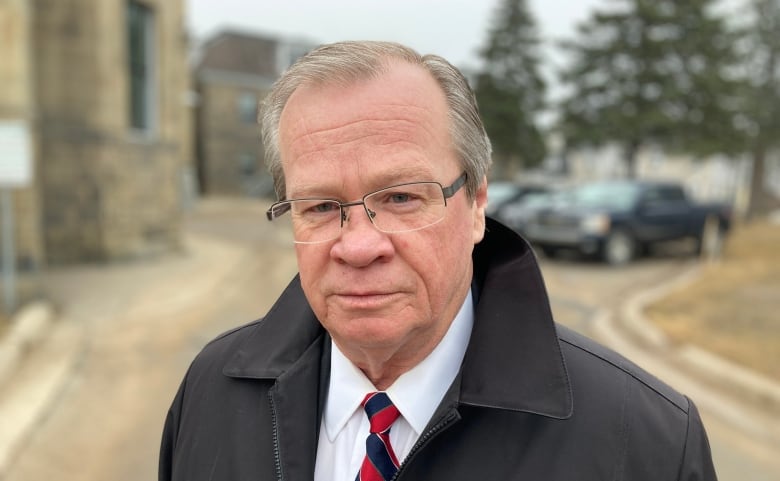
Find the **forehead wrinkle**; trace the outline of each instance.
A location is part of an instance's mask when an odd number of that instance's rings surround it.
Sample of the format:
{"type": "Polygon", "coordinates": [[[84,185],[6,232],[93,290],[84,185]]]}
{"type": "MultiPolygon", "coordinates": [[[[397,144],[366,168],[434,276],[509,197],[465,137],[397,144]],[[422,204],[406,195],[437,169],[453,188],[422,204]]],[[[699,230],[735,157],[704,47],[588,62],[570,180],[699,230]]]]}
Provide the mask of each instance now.
{"type": "MultiPolygon", "coordinates": [[[[341,127],[347,127],[353,124],[359,124],[364,121],[390,122],[395,121],[424,125],[434,124],[436,120],[432,118],[434,113],[429,106],[422,106],[400,101],[385,101],[372,105],[370,111],[360,99],[347,98],[343,99],[343,103],[337,105],[346,105],[346,109],[352,109],[351,114],[354,120],[345,122],[329,127],[318,128],[315,121],[315,126],[311,129],[311,122],[306,121],[311,118],[309,113],[297,113],[298,121],[294,123],[302,126],[304,131],[321,131],[325,132],[337,129],[341,127]],[[353,108],[349,103],[356,104],[353,108]]],[[[318,116],[327,123],[332,120],[330,114],[318,116]]]]}
{"type": "MultiPolygon", "coordinates": [[[[402,143],[408,143],[412,145],[420,145],[414,140],[420,138],[423,132],[428,139],[435,139],[433,133],[428,126],[409,120],[391,120],[362,119],[344,123],[340,125],[314,131],[307,130],[290,137],[289,141],[290,153],[296,158],[302,158],[325,151],[332,148],[337,148],[363,142],[369,139],[375,140],[375,142],[369,142],[367,147],[380,145],[381,146],[402,143]]],[[[439,139],[435,140],[439,144],[439,139]]]]}
{"type": "MultiPolygon", "coordinates": [[[[443,143],[450,143],[449,116],[445,114],[445,119],[436,119],[435,111],[431,109],[431,106],[424,106],[400,102],[388,102],[381,104],[382,109],[377,111],[383,113],[387,112],[387,119],[377,119],[377,121],[394,121],[403,124],[410,124],[410,131],[415,133],[421,130],[426,134],[426,138],[435,140],[437,143],[441,143],[437,135],[437,129],[440,127],[436,120],[442,120],[445,126],[443,143]],[[407,118],[392,116],[397,111],[404,113],[408,112],[407,118]]],[[[399,129],[391,129],[401,133],[406,133],[406,131],[399,129]]],[[[447,112],[446,106],[444,111],[447,112]]]]}

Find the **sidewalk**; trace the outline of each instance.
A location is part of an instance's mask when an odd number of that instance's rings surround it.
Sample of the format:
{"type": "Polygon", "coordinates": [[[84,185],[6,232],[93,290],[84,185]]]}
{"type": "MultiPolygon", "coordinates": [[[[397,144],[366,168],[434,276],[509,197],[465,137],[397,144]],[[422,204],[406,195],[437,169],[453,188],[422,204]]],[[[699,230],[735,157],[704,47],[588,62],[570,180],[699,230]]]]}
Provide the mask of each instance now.
{"type": "Polygon", "coordinates": [[[0,480],[18,451],[25,443],[36,424],[41,422],[57,401],[86,351],[90,334],[101,323],[125,314],[144,315],[145,311],[160,313],[171,312],[198,298],[203,298],[216,287],[229,271],[238,267],[246,251],[239,246],[201,235],[184,234],[182,252],[158,259],[136,263],[69,267],[49,270],[44,282],[50,300],[35,302],[22,308],[12,320],[10,331],[0,341],[0,480]],[[155,292],[150,303],[149,292],[155,292]],[[140,303],[143,294],[147,297],[140,303]]]}

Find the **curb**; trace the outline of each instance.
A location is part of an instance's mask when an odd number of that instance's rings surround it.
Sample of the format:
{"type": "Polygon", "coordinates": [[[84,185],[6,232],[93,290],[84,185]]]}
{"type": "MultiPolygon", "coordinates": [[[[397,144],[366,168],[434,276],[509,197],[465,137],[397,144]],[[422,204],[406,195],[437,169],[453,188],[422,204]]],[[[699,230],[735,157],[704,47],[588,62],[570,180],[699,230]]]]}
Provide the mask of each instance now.
{"type": "Polygon", "coordinates": [[[702,273],[701,265],[697,264],[681,275],[667,283],[652,288],[629,298],[622,306],[620,310],[621,325],[627,328],[642,342],[657,351],[666,351],[683,363],[700,377],[724,389],[738,394],[762,405],[780,411],[780,383],[711,352],[690,344],[673,345],[662,331],[645,317],[643,313],[645,307],[672,292],[690,284],[700,277],[702,273]]]}
{"type": "Polygon", "coordinates": [[[42,300],[38,300],[25,305],[11,318],[10,330],[4,339],[0,340],[0,389],[17,369],[20,363],[27,353],[43,340],[54,319],[54,312],[51,304],[42,300]]]}
{"type": "Polygon", "coordinates": [[[683,382],[687,386],[685,390],[701,408],[705,408],[721,420],[756,439],[762,439],[771,444],[780,442],[780,383],[710,352],[690,344],[673,344],[663,332],[648,320],[643,314],[644,307],[674,290],[696,280],[701,273],[701,265],[697,264],[669,282],[641,292],[628,298],[615,313],[602,309],[593,316],[592,322],[598,337],[619,352],[632,352],[634,360],[651,372],[661,370],[665,381],[674,385],[683,382]]]}
{"type": "Polygon", "coordinates": [[[631,296],[623,303],[619,309],[621,324],[625,327],[638,339],[644,344],[656,350],[667,350],[673,347],[671,343],[663,331],[644,317],[643,311],[647,305],[660,299],[673,291],[680,289],[698,279],[701,274],[701,268],[700,264],[696,264],[677,277],[654,287],[649,288],[631,296]]]}
{"type": "Polygon", "coordinates": [[[17,451],[29,436],[31,427],[39,420],[41,415],[57,396],[78,359],[81,348],[82,330],[78,324],[57,318],[50,304],[44,301],[34,301],[21,309],[12,319],[11,330],[0,343],[0,439],[0,479],[4,478],[7,469],[17,451]]]}

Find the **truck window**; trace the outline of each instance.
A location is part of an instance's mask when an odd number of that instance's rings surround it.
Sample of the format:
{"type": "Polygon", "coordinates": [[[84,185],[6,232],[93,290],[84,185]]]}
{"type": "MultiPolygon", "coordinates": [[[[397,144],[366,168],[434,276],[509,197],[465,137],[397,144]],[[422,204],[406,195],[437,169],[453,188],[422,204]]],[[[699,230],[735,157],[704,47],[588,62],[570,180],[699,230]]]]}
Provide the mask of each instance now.
{"type": "Polygon", "coordinates": [[[675,202],[681,202],[685,200],[685,194],[681,188],[674,186],[662,186],[658,187],[651,187],[646,190],[643,196],[644,203],[653,204],[675,202]]]}

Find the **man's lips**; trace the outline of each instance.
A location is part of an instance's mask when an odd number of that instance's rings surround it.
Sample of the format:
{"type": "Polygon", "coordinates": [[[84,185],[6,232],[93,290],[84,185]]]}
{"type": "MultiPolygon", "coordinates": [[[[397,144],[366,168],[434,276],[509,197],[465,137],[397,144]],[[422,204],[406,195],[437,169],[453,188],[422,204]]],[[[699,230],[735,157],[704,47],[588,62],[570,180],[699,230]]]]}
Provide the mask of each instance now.
{"type": "Polygon", "coordinates": [[[358,297],[363,296],[367,296],[384,295],[391,294],[395,291],[389,290],[351,290],[349,291],[338,291],[334,292],[335,295],[348,297],[353,296],[358,297]]]}
{"type": "Polygon", "coordinates": [[[374,309],[379,308],[397,299],[402,294],[397,291],[347,291],[334,293],[332,297],[339,304],[345,307],[356,309],[374,309]]]}

